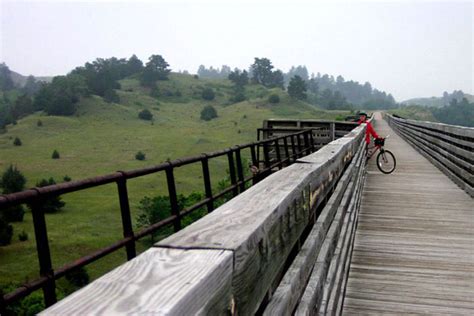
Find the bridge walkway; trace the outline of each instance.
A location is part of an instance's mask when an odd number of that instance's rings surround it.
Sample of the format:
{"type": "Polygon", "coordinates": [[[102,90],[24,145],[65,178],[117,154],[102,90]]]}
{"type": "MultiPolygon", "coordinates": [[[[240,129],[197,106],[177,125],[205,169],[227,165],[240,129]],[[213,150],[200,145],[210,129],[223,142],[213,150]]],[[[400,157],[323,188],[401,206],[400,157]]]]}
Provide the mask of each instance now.
{"type": "Polygon", "coordinates": [[[375,127],[380,135],[391,135],[386,144],[386,148],[392,151],[397,159],[397,169],[392,175],[384,175],[378,171],[374,161],[375,155],[369,163],[368,173],[364,189],[343,311],[345,315],[364,314],[454,314],[473,315],[474,308],[474,200],[456,185],[444,174],[395,133],[379,115],[376,119],[375,127]]]}

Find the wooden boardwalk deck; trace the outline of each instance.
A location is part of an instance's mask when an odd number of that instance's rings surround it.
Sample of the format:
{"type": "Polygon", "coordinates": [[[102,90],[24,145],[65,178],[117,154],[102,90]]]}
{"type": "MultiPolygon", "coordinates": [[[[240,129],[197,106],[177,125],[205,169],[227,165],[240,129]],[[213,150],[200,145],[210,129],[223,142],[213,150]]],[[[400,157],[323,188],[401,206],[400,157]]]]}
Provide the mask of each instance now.
{"type": "Polygon", "coordinates": [[[392,175],[384,175],[378,171],[373,157],[369,163],[367,180],[364,189],[361,208],[343,310],[344,315],[391,314],[474,315],[474,200],[466,193],[457,187],[452,181],[396,134],[379,116],[376,121],[375,128],[381,136],[390,134],[385,147],[394,153],[397,159],[397,169],[392,175]]]}

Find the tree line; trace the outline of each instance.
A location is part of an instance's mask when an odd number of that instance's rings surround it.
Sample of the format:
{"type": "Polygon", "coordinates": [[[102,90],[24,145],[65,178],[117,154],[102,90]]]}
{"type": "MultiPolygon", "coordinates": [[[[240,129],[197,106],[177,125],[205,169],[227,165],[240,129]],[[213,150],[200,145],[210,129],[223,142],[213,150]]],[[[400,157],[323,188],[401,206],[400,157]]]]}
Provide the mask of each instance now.
{"type": "Polygon", "coordinates": [[[169,65],[161,55],[152,55],[145,65],[137,56],[133,55],[129,59],[112,57],[107,59],[99,58],[92,62],[88,62],[83,66],[76,68],[66,75],[53,77],[52,83],[38,82],[31,75],[27,80],[26,85],[19,90],[20,96],[13,102],[5,92],[16,88],[11,78],[11,72],[5,64],[0,64],[0,89],[3,93],[0,103],[0,130],[8,124],[14,123],[21,118],[36,111],[43,111],[50,115],[62,115],[67,116],[72,115],[76,112],[78,103],[81,98],[97,95],[102,97],[107,102],[120,102],[120,98],[116,91],[121,88],[119,80],[133,75],[137,76],[142,86],[154,89],[158,80],[167,80],[170,72],[169,65]]]}
{"type": "MultiPolygon", "coordinates": [[[[248,74],[252,83],[259,83],[267,87],[279,87],[283,89],[288,89],[288,92],[293,98],[305,100],[312,104],[320,106],[327,109],[349,109],[354,107],[358,108],[373,109],[386,109],[395,108],[398,106],[395,100],[391,94],[374,88],[368,81],[363,84],[353,80],[347,81],[341,76],[336,77],[326,74],[321,75],[320,73],[310,75],[307,67],[303,65],[293,66],[286,73],[278,69],[275,70],[271,61],[267,58],[255,58],[254,63],[249,66],[248,74]]],[[[197,71],[200,77],[216,79],[229,78],[230,73],[244,72],[237,68],[230,72],[230,66],[224,65],[220,68],[207,68],[202,64],[197,71]]]]}

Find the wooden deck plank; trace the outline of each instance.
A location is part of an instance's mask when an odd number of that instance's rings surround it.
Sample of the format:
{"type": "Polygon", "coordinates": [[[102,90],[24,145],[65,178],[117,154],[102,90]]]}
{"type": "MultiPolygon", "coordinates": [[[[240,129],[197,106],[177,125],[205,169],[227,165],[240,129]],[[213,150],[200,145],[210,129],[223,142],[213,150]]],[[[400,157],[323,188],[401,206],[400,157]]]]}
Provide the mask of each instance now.
{"type": "Polygon", "coordinates": [[[378,116],[376,120],[376,129],[380,135],[391,135],[386,144],[386,148],[393,152],[397,159],[397,170],[391,175],[381,174],[377,169],[373,159],[369,160],[368,172],[362,200],[343,309],[344,315],[365,314],[431,314],[472,315],[474,311],[474,200],[455,184],[444,174],[402,139],[378,116]]]}

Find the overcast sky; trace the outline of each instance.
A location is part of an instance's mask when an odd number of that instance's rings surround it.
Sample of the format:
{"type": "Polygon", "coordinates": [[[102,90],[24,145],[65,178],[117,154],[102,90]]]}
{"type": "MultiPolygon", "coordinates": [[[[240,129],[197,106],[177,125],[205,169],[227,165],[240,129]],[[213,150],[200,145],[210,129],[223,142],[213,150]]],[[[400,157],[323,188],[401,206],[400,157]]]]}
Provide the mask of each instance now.
{"type": "Polygon", "coordinates": [[[309,71],[341,75],[347,80],[368,81],[376,88],[392,93],[398,102],[413,97],[441,95],[443,91],[461,90],[473,94],[474,12],[473,2],[428,2],[424,1],[370,2],[272,1],[175,1],[20,1],[0,0],[0,62],[4,62],[13,70],[26,75],[63,75],[75,67],[98,57],[128,57],[135,54],[144,61],[152,54],[161,54],[170,64],[172,69],[196,72],[200,64],[218,66],[225,64],[231,67],[247,68],[255,57],[268,57],[277,68],[287,71],[292,65],[306,64],[309,71]]]}

